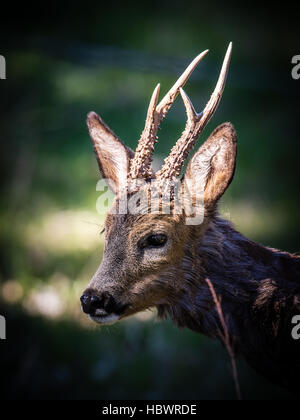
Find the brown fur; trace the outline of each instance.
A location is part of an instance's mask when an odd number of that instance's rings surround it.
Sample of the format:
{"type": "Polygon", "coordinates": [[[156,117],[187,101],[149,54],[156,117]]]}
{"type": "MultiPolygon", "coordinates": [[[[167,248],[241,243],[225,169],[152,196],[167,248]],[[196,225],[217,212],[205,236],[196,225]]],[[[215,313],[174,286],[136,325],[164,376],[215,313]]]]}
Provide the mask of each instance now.
{"type": "MultiPolygon", "coordinates": [[[[205,216],[202,224],[197,226],[186,226],[184,215],[140,214],[113,214],[118,202],[118,196],[111,212],[107,216],[105,226],[105,248],[102,263],[88,286],[88,292],[101,296],[108,293],[117,301],[122,303],[121,319],[144,309],[156,307],[160,318],[169,316],[179,327],[187,327],[211,337],[219,337],[220,321],[211,293],[205,280],[209,279],[221,301],[231,340],[252,366],[264,375],[279,384],[295,389],[298,385],[298,375],[300,371],[299,342],[291,339],[291,322],[293,315],[300,314],[300,257],[268,248],[250,241],[234,230],[230,223],[220,218],[216,210],[218,201],[229,185],[234,174],[236,157],[236,133],[231,123],[225,123],[216,129],[189,162],[185,176],[200,179],[204,186],[204,196],[205,216]],[[160,233],[167,235],[168,241],[163,247],[157,249],[141,246],[148,236],[160,233]]],[[[107,134],[97,152],[100,169],[103,176],[110,175],[117,185],[127,178],[128,167],[126,163],[130,152],[117,142],[113,134],[107,134]],[[118,155],[118,163],[112,154],[118,155]],[[115,150],[110,146],[113,141],[115,150]]]]}

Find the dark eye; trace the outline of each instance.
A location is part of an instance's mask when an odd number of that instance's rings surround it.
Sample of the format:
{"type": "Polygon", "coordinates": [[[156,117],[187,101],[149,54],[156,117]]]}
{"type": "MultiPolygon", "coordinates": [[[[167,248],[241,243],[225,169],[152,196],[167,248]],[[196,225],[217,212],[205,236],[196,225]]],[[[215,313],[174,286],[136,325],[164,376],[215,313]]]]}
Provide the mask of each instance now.
{"type": "Polygon", "coordinates": [[[148,246],[159,247],[164,245],[167,241],[167,236],[164,234],[156,234],[148,236],[147,241],[148,242],[146,242],[148,246]]]}

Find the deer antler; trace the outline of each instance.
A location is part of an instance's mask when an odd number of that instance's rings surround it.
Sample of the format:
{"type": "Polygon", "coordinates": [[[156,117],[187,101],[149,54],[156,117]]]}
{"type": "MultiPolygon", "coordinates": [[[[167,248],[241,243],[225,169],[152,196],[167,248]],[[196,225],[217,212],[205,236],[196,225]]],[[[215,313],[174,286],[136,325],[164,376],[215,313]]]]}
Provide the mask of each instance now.
{"type": "Polygon", "coordinates": [[[129,176],[133,179],[140,177],[151,178],[153,177],[153,173],[151,169],[152,154],[154,149],[154,145],[157,141],[157,134],[159,123],[158,119],[156,117],[156,107],[158,99],[160,87],[159,83],[154,90],[149,105],[144,129],[141,135],[134,157],[131,162],[131,167],[129,176]]]}
{"type": "Polygon", "coordinates": [[[153,178],[154,176],[151,166],[152,156],[155,144],[157,140],[157,132],[160,124],[175,100],[180,90],[184,85],[194,70],[205,55],[207,54],[208,50],[205,50],[193,60],[184,72],[158,105],[157,104],[160,86],[158,83],[151,97],[144,129],[141,135],[134,157],[131,162],[129,177],[133,179],[141,177],[146,178],[153,178]]]}
{"type": "Polygon", "coordinates": [[[214,91],[203,112],[197,114],[189,98],[182,88],[180,86],[180,92],[186,109],[187,117],[187,121],[185,129],[180,138],[172,149],[170,155],[166,158],[163,166],[160,171],[157,172],[156,177],[162,179],[172,178],[179,175],[184,162],[195,143],[213,115],[221,99],[224,89],[229,66],[232,48],[232,43],[230,43],[227,50],[220,73],[219,78],[214,91]]]}

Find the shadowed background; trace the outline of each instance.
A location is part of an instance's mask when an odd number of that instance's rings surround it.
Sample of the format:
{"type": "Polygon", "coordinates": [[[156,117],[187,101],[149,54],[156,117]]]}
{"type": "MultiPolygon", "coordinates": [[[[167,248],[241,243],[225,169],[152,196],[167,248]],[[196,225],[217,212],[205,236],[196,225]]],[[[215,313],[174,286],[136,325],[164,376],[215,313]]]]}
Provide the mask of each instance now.
{"type": "MultiPolygon", "coordinates": [[[[215,116],[198,142],[198,146],[218,124],[231,120],[238,133],[238,158],[235,178],[221,203],[222,214],[231,220],[242,233],[256,241],[293,252],[300,251],[299,196],[299,102],[300,80],[293,80],[291,58],[300,52],[297,16],[294,10],[272,10],[272,14],[260,8],[223,7],[213,0],[208,2],[160,1],[145,5],[115,2],[111,5],[74,3],[57,6],[53,3],[32,12],[28,9],[14,11],[2,18],[0,52],[7,59],[6,80],[0,80],[1,173],[0,236],[0,314],[7,318],[7,340],[0,340],[0,361],[2,397],[40,399],[62,398],[93,399],[151,398],[162,399],[226,399],[235,397],[228,356],[220,344],[187,330],[178,330],[168,321],[157,323],[153,312],[145,312],[111,327],[98,328],[81,313],[79,297],[100,263],[103,247],[102,229],[104,217],[96,212],[98,170],[85,123],[86,113],[95,110],[127,145],[134,149],[143,127],[149,99],[156,84],[161,82],[161,98],[193,58],[207,47],[211,50],[193,74],[185,88],[197,110],[201,110],[212,93],[228,43],[233,40],[233,54],[225,93],[215,116]]],[[[289,399],[293,396],[256,375],[242,360],[238,365],[243,398],[289,399]]],[[[156,149],[157,163],[166,155],[184,128],[186,111],[178,98],[163,123],[156,149]]]]}

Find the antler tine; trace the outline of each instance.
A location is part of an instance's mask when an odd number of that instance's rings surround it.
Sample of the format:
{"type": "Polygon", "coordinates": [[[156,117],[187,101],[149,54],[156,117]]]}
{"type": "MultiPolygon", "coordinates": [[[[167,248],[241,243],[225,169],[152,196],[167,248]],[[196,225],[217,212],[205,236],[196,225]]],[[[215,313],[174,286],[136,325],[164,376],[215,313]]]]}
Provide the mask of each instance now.
{"type": "Polygon", "coordinates": [[[156,109],[157,115],[158,113],[159,122],[161,122],[165,116],[172,105],[178,94],[180,90],[185,84],[189,78],[192,73],[200,62],[209,51],[210,50],[205,50],[194,59],[179,78],[173,86],[163,98],[157,106],[156,109]]]}
{"type": "Polygon", "coordinates": [[[170,155],[165,160],[163,167],[156,174],[157,178],[165,179],[179,176],[183,164],[193,146],[215,112],[220,101],[224,90],[232,51],[232,43],[230,43],[227,50],[220,73],[219,78],[213,93],[203,111],[199,114],[197,114],[190,100],[182,88],[181,87],[180,91],[187,113],[187,121],[185,129],[180,138],[172,149],[170,155]]]}
{"type": "Polygon", "coordinates": [[[160,87],[159,83],[154,90],[150,102],[148,109],[145,125],[144,129],[141,135],[135,154],[134,158],[132,160],[130,170],[130,178],[133,179],[137,178],[140,176],[147,178],[151,178],[154,176],[153,172],[151,168],[152,154],[154,149],[154,145],[157,141],[157,129],[155,115],[156,117],[156,107],[158,99],[160,87]]]}
{"type": "Polygon", "coordinates": [[[185,84],[194,70],[205,55],[207,54],[208,50],[205,50],[195,58],[160,102],[157,106],[157,103],[160,85],[158,84],[155,89],[152,96],[148,110],[145,126],[141,136],[133,160],[132,158],[131,167],[129,175],[132,180],[139,177],[149,178],[153,178],[154,174],[151,168],[152,154],[153,154],[154,146],[157,140],[157,132],[160,124],[175,100],[180,90],[185,84]]]}

